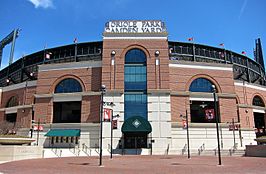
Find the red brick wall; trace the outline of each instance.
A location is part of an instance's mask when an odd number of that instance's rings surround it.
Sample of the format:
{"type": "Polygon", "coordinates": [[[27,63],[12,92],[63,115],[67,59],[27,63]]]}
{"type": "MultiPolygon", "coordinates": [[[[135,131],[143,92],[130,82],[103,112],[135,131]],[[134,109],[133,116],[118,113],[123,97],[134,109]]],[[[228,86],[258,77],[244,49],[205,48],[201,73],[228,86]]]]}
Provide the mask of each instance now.
{"type": "Polygon", "coordinates": [[[0,111],[0,122],[4,121],[5,119],[5,111],[0,111]]]}
{"type": "MultiPolygon", "coordinates": [[[[2,93],[2,97],[1,108],[5,108],[7,104],[7,103],[12,96],[14,96],[18,97],[18,102],[20,106],[23,105],[29,105],[33,104],[34,100],[34,95],[36,91],[36,87],[35,86],[31,86],[26,88],[25,87],[8,91],[6,91],[2,93]]],[[[21,127],[30,127],[31,120],[31,116],[32,108],[28,108],[22,108],[17,110],[17,125],[21,127]]],[[[5,113],[3,110],[0,115],[0,121],[6,120],[5,119],[5,113]]]]}
{"type": "Polygon", "coordinates": [[[192,81],[197,78],[202,77],[206,78],[215,84],[217,88],[219,93],[234,93],[235,89],[234,88],[233,71],[215,70],[199,69],[172,67],[170,67],[169,75],[170,83],[170,89],[174,91],[189,91],[189,87],[192,81]]]}
{"type": "MultiPolygon", "coordinates": [[[[84,92],[98,92],[100,88],[101,84],[101,68],[81,68],[83,69],[60,70],[43,71],[39,72],[38,76],[37,87],[37,94],[49,94],[53,93],[56,86],[60,81],[66,78],[74,78],[80,82],[82,86],[84,92]]],[[[100,96],[85,96],[82,98],[81,115],[81,122],[99,122],[99,112],[100,96]]],[[[51,98],[36,98],[35,111],[36,119],[39,117],[43,119],[43,121],[48,123],[53,121],[53,103],[51,98]]]]}
{"type": "Polygon", "coordinates": [[[171,96],[171,118],[172,122],[181,122],[182,120],[182,118],[180,118],[180,114],[185,115],[186,111],[187,108],[188,113],[188,117],[190,121],[190,110],[189,97],[179,96],[171,96]]]}
{"type": "Polygon", "coordinates": [[[100,96],[84,96],[82,99],[82,106],[81,110],[82,110],[81,118],[81,122],[85,123],[88,122],[98,122],[100,121],[99,117],[100,113],[100,96]]]}
{"type": "MultiPolygon", "coordinates": [[[[172,92],[188,92],[191,83],[194,80],[201,77],[209,79],[213,83],[215,84],[219,93],[225,93],[234,94],[235,92],[233,76],[233,72],[231,71],[218,70],[198,69],[190,68],[170,67],[170,72],[169,76],[170,82],[170,88],[172,92]]],[[[184,115],[187,108],[189,120],[190,120],[190,107],[189,96],[185,97],[179,96],[171,96],[171,107],[172,121],[176,122],[177,121],[181,121],[181,118],[178,118],[181,113],[184,115]]],[[[230,122],[234,117],[237,121],[237,114],[236,99],[232,98],[225,98],[219,97],[219,103],[221,122],[230,122]]],[[[194,65],[199,65],[198,63],[194,65]]]]}
{"type": "Polygon", "coordinates": [[[51,99],[52,98],[36,98],[36,102],[34,106],[34,120],[37,121],[38,121],[39,118],[41,122],[45,122],[48,123],[52,122],[52,111],[53,103],[51,99]]]}
{"type": "Polygon", "coordinates": [[[266,106],[266,91],[264,91],[257,89],[247,87],[239,86],[235,86],[235,91],[240,101],[238,102],[241,104],[253,105],[252,104],[252,102],[255,95],[257,95],[261,97],[265,104],[266,106]]]}
{"type": "MultiPolygon", "coordinates": [[[[252,106],[253,98],[257,95],[261,97],[264,102],[265,105],[266,103],[266,91],[261,90],[242,86],[237,86],[236,84],[235,89],[236,93],[238,97],[239,103],[240,104],[242,104],[242,107],[239,108],[240,117],[242,125],[242,127],[249,128],[253,128],[255,127],[254,122],[254,118],[252,106]]],[[[265,115],[265,123],[266,121],[266,113],[265,115]]]]}
{"type": "Polygon", "coordinates": [[[46,94],[53,93],[56,86],[60,81],[66,78],[74,78],[80,82],[82,86],[84,91],[99,91],[101,83],[101,68],[83,68],[81,69],[61,70],[42,71],[38,73],[37,88],[36,93],[39,94],[46,94]]]}
{"type": "Polygon", "coordinates": [[[233,117],[235,122],[237,122],[238,121],[237,112],[236,100],[231,98],[219,98],[219,104],[220,114],[221,122],[225,123],[228,122],[232,122],[233,117]]]}
{"type": "Polygon", "coordinates": [[[30,128],[31,124],[32,116],[32,108],[26,108],[24,109],[18,109],[17,114],[17,124],[18,126],[30,128]]]}
{"type": "Polygon", "coordinates": [[[138,40],[130,39],[132,40],[123,39],[119,40],[113,39],[115,40],[107,39],[109,40],[104,40],[103,45],[103,50],[102,73],[102,82],[109,90],[118,89],[124,90],[124,68],[125,54],[131,49],[136,48],[140,49],[146,53],[147,59],[147,81],[148,89],[169,89],[169,67],[168,44],[167,40],[158,40],[152,39],[142,40],[138,40]],[[160,51],[160,55],[158,57],[160,61],[160,65],[155,67],[156,56],[155,58],[155,53],[156,49],[160,51]],[[111,66],[111,53],[113,50],[116,52],[115,59],[115,66],[111,66]]]}
{"type": "Polygon", "coordinates": [[[25,96],[25,88],[21,88],[19,89],[14,90],[10,91],[7,91],[2,93],[2,103],[1,108],[5,108],[8,102],[11,97],[16,96],[18,100],[19,105],[23,105],[23,103],[25,96]]]}

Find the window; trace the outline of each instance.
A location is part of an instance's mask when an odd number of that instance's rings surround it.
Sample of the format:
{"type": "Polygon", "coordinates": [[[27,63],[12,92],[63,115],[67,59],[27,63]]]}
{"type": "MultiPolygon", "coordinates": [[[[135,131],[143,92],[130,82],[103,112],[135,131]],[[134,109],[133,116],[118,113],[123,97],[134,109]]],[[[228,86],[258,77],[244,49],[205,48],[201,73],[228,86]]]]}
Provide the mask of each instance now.
{"type": "Polygon", "coordinates": [[[133,63],[134,64],[138,63],[141,64],[145,64],[146,66],[146,56],[144,52],[142,50],[138,49],[132,49],[126,53],[125,60],[125,64],[129,64],[133,63]]]}
{"type": "Polygon", "coordinates": [[[68,78],[63,80],[56,86],[55,91],[55,93],[67,93],[82,92],[82,88],[80,84],[77,80],[70,78],[68,78]]]}
{"type": "Polygon", "coordinates": [[[255,106],[258,106],[265,107],[264,103],[261,97],[257,96],[256,95],[253,99],[253,103],[251,103],[255,106]]]}
{"type": "Polygon", "coordinates": [[[125,89],[128,90],[145,90],[147,88],[146,83],[147,79],[146,78],[146,66],[132,65],[126,65],[125,68],[125,77],[124,75],[125,81],[125,89]]]}
{"type": "Polygon", "coordinates": [[[212,88],[213,83],[208,80],[204,78],[199,78],[197,79],[196,79],[192,82],[190,86],[189,91],[194,92],[209,92],[211,93],[213,91],[212,88]]]}
{"type": "MultiPolygon", "coordinates": [[[[210,101],[191,101],[190,108],[191,118],[191,122],[194,123],[215,123],[216,121],[214,106],[214,102],[210,101]]],[[[219,118],[218,118],[219,120],[221,119],[219,118]]]]}
{"type": "Polygon", "coordinates": [[[13,123],[16,123],[17,117],[17,113],[12,113],[10,114],[6,114],[6,121],[13,123]]]}
{"type": "Polygon", "coordinates": [[[140,116],[144,118],[148,117],[147,116],[147,94],[142,93],[138,93],[135,92],[131,93],[125,93],[125,111],[125,120],[133,116],[140,116]]]}
{"type": "Polygon", "coordinates": [[[140,116],[146,119],[147,119],[147,76],[146,57],[145,53],[141,50],[137,49],[130,49],[126,54],[125,59],[124,80],[124,85],[125,95],[124,99],[125,103],[124,105],[125,113],[125,120],[131,117],[136,116],[140,116]]]}
{"type": "Polygon", "coordinates": [[[19,105],[18,100],[19,99],[15,96],[14,96],[10,98],[6,105],[6,107],[11,107],[18,106],[19,105]]]}

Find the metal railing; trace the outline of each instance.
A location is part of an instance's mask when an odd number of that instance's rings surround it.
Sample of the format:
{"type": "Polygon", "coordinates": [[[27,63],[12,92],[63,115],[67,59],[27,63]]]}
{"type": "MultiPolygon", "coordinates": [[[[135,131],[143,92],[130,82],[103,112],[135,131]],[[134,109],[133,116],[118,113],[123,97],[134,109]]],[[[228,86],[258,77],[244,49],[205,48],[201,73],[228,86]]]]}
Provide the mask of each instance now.
{"type": "Polygon", "coordinates": [[[82,145],[82,151],[89,156],[91,156],[91,149],[87,146],[86,146],[84,142],[82,145]]]}
{"type": "Polygon", "coordinates": [[[182,149],[182,155],[184,155],[184,154],[187,150],[187,145],[186,143],[182,149]]]}
{"type": "Polygon", "coordinates": [[[95,144],[95,148],[96,146],[95,151],[95,152],[99,154],[100,152],[99,146],[97,149],[97,146],[99,145],[95,144]]]}
{"type": "Polygon", "coordinates": [[[203,143],[198,149],[198,155],[200,155],[205,149],[205,144],[203,143]]]}
{"type": "Polygon", "coordinates": [[[238,145],[238,143],[236,143],[236,145],[235,143],[233,147],[229,149],[229,155],[232,156],[233,154],[233,152],[234,154],[237,149],[238,145]]]}
{"type": "Polygon", "coordinates": [[[79,156],[80,155],[80,151],[79,147],[74,146],[72,149],[70,146],[69,151],[72,152],[74,155],[79,156]]]}
{"type": "Polygon", "coordinates": [[[218,148],[217,146],[214,150],[214,154],[216,157],[218,152],[218,148]]]}
{"type": "Polygon", "coordinates": [[[52,148],[51,151],[54,152],[55,155],[59,157],[63,156],[62,155],[62,150],[57,148],[52,148]]]}

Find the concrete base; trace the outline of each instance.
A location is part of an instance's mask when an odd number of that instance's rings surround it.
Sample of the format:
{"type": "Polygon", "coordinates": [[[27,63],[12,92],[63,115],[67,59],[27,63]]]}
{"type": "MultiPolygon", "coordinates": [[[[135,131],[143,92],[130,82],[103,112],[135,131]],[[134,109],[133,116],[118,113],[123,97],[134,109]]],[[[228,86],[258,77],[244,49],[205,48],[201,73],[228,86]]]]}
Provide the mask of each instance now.
{"type": "Polygon", "coordinates": [[[266,157],[266,145],[246,145],[246,156],[255,157],[266,157]]]}
{"type": "Polygon", "coordinates": [[[26,159],[41,158],[42,156],[42,152],[43,148],[39,146],[15,146],[9,145],[11,146],[0,146],[0,162],[2,161],[9,162],[7,161],[21,160],[26,159]]]}

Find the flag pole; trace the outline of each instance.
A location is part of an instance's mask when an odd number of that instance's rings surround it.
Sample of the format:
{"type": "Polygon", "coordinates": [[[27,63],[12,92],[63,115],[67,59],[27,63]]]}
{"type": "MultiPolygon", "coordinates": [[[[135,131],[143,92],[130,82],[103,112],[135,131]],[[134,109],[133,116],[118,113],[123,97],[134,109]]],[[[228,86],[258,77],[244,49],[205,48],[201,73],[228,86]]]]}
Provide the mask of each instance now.
{"type": "Polygon", "coordinates": [[[47,42],[44,46],[43,55],[43,65],[45,63],[46,53],[47,42]]]}

